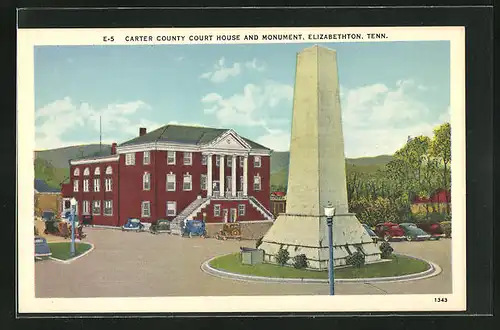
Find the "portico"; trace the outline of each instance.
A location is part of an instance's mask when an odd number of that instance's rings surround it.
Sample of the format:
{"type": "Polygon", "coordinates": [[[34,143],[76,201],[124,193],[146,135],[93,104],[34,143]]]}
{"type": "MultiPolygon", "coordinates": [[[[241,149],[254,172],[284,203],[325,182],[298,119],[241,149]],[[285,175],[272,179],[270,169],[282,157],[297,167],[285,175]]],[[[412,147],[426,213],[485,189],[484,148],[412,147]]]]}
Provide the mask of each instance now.
{"type": "Polygon", "coordinates": [[[235,153],[226,153],[204,152],[201,154],[207,158],[207,197],[212,198],[227,198],[232,199],[247,198],[248,194],[248,153],[243,152],[235,153]],[[213,167],[214,159],[218,159],[219,169],[219,176],[218,185],[213,183],[217,183],[213,178],[213,167]],[[243,174],[238,181],[237,169],[240,163],[239,159],[242,159],[243,167],[243,174]],[[226,163],[230,163],[231,170],[230,181],[226,183],[226,163]],[[241,190],[238,190],[238,182],[240,183],[241,190]]]}

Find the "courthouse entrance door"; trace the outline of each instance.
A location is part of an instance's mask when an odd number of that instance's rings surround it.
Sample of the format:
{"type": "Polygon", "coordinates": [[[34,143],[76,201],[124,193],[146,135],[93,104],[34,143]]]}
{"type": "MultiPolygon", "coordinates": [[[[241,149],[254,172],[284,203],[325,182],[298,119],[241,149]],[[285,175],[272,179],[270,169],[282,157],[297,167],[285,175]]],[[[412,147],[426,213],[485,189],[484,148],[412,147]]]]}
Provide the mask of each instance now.
{"type": "Polygon", "coordinates": [[[236,220],[237,212],[236,208],[231,208],[230,217],[230,222],[235,222],[236,220]]]}

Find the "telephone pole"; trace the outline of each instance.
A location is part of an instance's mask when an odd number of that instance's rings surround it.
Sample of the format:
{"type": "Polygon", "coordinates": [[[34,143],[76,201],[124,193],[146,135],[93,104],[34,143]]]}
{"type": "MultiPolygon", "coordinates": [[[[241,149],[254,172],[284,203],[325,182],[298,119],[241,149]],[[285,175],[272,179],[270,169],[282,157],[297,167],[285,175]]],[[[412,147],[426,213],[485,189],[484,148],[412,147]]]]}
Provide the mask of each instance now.
{"type": "Polygon", "coordinates": [[[100,150],[100,155],[102,155],[102,119],[101,121],[102,116],[100,116],[100,144],[99,142],[100,150]]]}

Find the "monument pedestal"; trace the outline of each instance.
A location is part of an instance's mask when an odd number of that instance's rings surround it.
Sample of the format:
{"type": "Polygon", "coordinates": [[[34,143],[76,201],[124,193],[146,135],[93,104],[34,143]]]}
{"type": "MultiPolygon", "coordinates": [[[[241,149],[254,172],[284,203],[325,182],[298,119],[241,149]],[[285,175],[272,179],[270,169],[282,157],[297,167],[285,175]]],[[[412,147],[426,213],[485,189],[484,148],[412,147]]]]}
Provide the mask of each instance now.
{"type": "MultiPolygon", "coordinates": [[[[325,216],[280,214],[273,225],[266,234],[259,248],[265,251],[264,261],[271,263],[276,263],[275,257],[280,249],[288,250],[290,258],[288,263],[292,265],[294,256],[304,254],[308,261],[308,268],[322,270],[326,270],[328,266],[329,253],[328,240],[328,229],[325,216]]],[[[334,261],[336,266],[346,265],[346,257],[358,251],[364,254],[366,263],[370,263],[380,261],[380,250],[376,244],[361,225],[355,215],[350,213],[334,216],[333,222],[334,261]]]]}

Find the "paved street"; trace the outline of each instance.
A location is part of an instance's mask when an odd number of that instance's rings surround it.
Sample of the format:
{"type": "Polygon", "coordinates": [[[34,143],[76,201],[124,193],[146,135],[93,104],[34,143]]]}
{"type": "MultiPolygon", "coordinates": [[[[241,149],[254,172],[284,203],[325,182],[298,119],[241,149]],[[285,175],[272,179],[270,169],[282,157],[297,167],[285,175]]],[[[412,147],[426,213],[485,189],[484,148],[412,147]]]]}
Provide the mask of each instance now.
{"type": "MultiPolygon", "coordinates": [[[[36,297],[149,297],[170,296],[273,295],[305,295],[328,294],[328,284],[276,284],[245,282],[214,277],[203,272],[200,267],[205,260],[218,255],[239,251],[240,246],[254,246],[254,241],[218,241],[214,239],[182,238],[166,234],[160,235],[152,235],[146,232],[138,233],[107,229],[86,228],[87,240],[95,245],[95,249],[87,255],[69,264],[64,264],[49,260],[35,263],[36,297]]],[[[396,252],[408,254],[426,259],[439,265],[442,269],[442,273],[432,278],[410,282],[366,284],[358,283],[340,283],[336,285],[336,294],[348,295],[357,294],[387,294],[450,293],[452,289],[451,274],[451,240],[443,239],[439,241],[419,242],[396,242],[392,244],[396,252]]]]}

